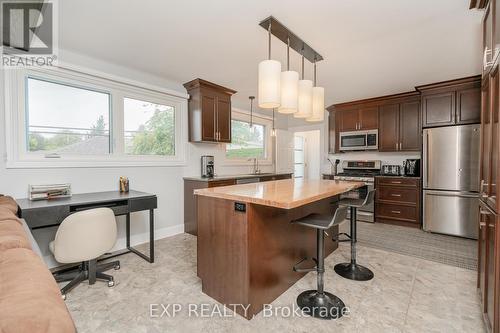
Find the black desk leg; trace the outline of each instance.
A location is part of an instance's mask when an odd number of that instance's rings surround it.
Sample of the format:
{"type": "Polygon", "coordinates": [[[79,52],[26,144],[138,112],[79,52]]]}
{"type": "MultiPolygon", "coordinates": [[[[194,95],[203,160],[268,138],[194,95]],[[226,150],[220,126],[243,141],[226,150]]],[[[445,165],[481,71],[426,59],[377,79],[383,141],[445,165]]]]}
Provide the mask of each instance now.
{"type": "Polygon", "coordinates": [[[130,213],[127,213],[126,218],[126,245],[128,249],[130,246],[130,213]]]}
{"type": "Polygon", "coordinates": [[[127,249],[147,261],[151,263],[154,263],[154,211],[152,208],[149,212],[149,225],[150,231],[149,229],[150,237],[150,255],[149,257],[143,254],[135,249],[131,246],[130,245],[130,214],[131,213],[127,214],[126,233],[126,237],[127,249]]]}

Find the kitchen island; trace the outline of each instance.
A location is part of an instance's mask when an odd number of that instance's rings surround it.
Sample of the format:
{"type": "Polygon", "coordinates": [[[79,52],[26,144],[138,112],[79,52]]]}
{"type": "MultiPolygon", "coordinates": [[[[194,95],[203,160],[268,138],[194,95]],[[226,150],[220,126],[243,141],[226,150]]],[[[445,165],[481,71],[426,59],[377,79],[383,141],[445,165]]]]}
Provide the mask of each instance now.
{"type": "MultiPolygon", "coordinates": [[[[365,183],[328,180],[285,179],[261,183],[245,184],[196,190],[198,235],[197,242],[197,272],[202,282],[202,291],[223,304],[228,305],[238,313],[248,319],[262,310],[265,304],[269,304],[302,277],[306,274],[294,272],[292,266],[305,257],[312,258],[316,256],[316,231],[290,222],[313,213],[329,214],[333,215],[338,203],[338,196],[354,189],[364,186],[365,183]]],[[[325,242],[325,257],[337,249],[338,243],[330,240],[325,242]]],[[[338,232],[336,227],[327,232],[331,236],[338,232]]]]}

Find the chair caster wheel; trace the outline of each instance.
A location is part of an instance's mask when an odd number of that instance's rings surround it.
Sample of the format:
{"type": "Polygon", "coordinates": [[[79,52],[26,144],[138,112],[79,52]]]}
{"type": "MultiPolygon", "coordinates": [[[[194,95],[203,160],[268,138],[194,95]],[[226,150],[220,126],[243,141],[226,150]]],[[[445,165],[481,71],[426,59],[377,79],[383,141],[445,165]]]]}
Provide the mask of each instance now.
{"type": "Polygon", "coordinates": [[[108,283],[108,287],[114,287],[115,283],[114,281],[109,281],[108,283]]]}
{"type": "Polygon", "coordinates": [[[120,265],[116,265],[114,268],[114,270],[119,270],[120,269],[120,265]]]}
{"type": "Polygon", "coordinates": [[[64,302],[66,299],[66,295],[64,294],[62,294],[62,298],[64,302]]]}

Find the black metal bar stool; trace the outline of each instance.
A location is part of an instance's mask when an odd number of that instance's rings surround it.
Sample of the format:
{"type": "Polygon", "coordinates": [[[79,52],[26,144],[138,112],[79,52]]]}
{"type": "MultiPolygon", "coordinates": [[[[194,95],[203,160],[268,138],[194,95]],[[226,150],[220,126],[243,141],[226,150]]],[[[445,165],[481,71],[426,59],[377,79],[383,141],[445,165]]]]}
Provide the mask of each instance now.
{"type": "Polygon", "coordinates": [[[324,291],[324,281],[323,276],[325,271],[324,266],[324,237],[325,231],[335,225],[342,223],[347,217],[347,207],[338,207],[335,212],[333,218],[331,215],[311,214],[299,220],[292,221],[292,223],[302,225],[316,229],[317,233],[317,258],[313,259],[317,265],[313,268],[299,268],[299,265],[308,258],[303,259],[293,267],[294,271],[299,272],[317,271],[317,290],[308,290],[301,293],[297,298],[297,303],[303,312],[314,317],[325,319],[336,319],[341,317],[345,305],[341,299],[330,293],[324,291]]]}
{"type": "Polygon", "coordinates": [[[350,234],[349,236],[351,244],[351,263],[340,263],[335,265],[334,269],[336,273],[345,278],[358,281],[366,281],[371,280],[374,276],[373,272],[369,269],[356,263],[356,248],[357,238],[356,219],[357,209],[372,203],[374,199],[375,190],[369,191],[364,199],[354,199],[346,198],[340,200],[339,205],[350,208],[350,234]]]}

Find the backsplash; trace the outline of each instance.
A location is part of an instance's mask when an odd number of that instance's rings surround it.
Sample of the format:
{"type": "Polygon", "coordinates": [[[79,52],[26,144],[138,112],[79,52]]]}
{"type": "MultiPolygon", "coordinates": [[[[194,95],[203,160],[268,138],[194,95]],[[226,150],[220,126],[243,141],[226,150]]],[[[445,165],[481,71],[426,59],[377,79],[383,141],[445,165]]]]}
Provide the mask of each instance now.
{"type": "MultiPolygon", "coordinates": [[[[340,159],[341,161],[348,160],[381,160],[383,165],[403,165],[403,162],[407,159],[417,158],[421,158],[421,152],[389,152],[367,151],[363,151],[361,152],[353,152],[334,154],[329,154],[328,156],[333,163],[336,159],[340,159]]],[[[323,167],[322,172],[327,173],[331,173],[333,169],[332,165],[325,159],[324,163],[322,163],[323,167]]],[[[341,164],[339,164],[338,171],[339,172],[343,171],[342,170],[341,164]]]]}

